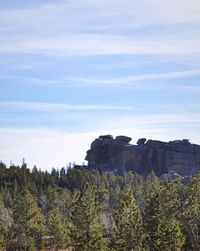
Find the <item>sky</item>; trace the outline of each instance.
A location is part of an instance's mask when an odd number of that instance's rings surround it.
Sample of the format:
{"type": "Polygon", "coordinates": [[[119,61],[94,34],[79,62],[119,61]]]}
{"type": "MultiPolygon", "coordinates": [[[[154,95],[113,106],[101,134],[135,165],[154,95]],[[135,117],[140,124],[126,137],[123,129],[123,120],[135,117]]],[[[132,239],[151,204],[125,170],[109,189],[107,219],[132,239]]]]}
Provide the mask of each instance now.
{"type": "Polygon", "coordinates": [[[100,135],[106,134],[131,136],[134,145],[140,137],[166,141],[187,138],[193,143],[200,144],[200,4],[200,0],[122,0],[12,0],[0,0],[0,159],[8,165],[12,163],[20,165],[24,157],[30,169],[35,165],[44,170],[51,170],[52,167],[59,168],[67,166],[70,161],[78,164],[87,163],[84,159],[92,141],[100,135]]]}

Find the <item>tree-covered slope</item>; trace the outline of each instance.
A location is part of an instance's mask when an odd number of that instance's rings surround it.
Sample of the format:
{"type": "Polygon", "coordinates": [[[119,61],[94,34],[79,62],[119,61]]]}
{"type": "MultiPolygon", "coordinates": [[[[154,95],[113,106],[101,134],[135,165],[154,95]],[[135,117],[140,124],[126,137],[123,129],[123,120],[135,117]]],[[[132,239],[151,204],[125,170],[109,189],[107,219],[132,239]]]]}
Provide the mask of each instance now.
{"type": "Polygon", "coordinates": [[[185,182],[180,179],[172,180],[166,175],[160,179],[152,173],[145,177],[132,172],[128,172],[122,175],[118,175],[113,172],[101,173],[96,170],[90,170],[84,167],[77,167],[66,169],[62,168],[60,171],[53,169],[51,173],[39,171],[36,167],[31,171],[24,165],[7,167],[1,163],[0,168],[0,247],[5,247],[9,250],[43,250],[51,248],[57,249],[62,248],[72,248],[76,251],[96,251],[100,250],[125,251],[168,251],[181,250],[185,251],[200,250],[200,174],[196,174],[185,182]]]}

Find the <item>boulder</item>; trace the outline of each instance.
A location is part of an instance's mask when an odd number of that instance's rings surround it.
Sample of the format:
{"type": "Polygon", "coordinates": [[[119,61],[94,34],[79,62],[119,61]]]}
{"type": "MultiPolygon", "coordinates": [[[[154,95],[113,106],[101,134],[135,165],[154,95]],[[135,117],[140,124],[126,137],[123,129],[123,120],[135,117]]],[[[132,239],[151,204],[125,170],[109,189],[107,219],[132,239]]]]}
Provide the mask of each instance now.
{"type": "Polygon", "coordinates": [[[116,140],[121,141],[127,143],[128,143],[133,139],[131,137],[125,136],[119,135],[121,136],[117,136],[116,139],[116,140]]]}
{"type": "Polygon", "coordinates": [[[137,145],[142,145],[146,142],[146,138],[140,138],[139,140],[138,138],[137,145]]]}
{"type": "Polygon", "coordinates": [[[103,140],[108,139],[113,139],[115,138],[111,135],[100,135],[99,138],[103,140]]]}

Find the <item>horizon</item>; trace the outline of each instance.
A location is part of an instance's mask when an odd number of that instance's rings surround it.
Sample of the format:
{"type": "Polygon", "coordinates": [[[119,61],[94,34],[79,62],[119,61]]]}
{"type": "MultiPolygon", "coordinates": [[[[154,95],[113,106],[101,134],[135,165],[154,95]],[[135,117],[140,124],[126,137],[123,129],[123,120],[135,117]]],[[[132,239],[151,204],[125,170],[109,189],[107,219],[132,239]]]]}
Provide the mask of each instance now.
{"type": "MultiPolygon", "coordinates": [[[[55,166],[57,167],[52,166],[51,168],[39,167],[37,165],[29,166],[29,163],[26,162],[25,158],[22,158],[21,161],[21,163],[13,163],[11,159],[10,164],[4,162],[0,160],[0,164],[1,163],[5,164],[7,168],[8,168],[14,165],[15,166],[21,166],[25,164],[30,171],[35,167],[40,170],[42,171],[46,171],[50,172],[51,170],[55,169],[60,171],[63,167],[64,168],[67,170],[70,167],[77,165],[80,166],[80,165],[87,166],[87,162],[84,158],[84,161],[81,163],[77,163],[76,161],[70,162],[62,166],[55,166]]],[[[162,143],[167,143],[175,141],[188,141],[190,144],[195,145],[195,142],[190,142],[190,139],[178,139],[167,141],[162,141],[155,139],[144,139],[146,140],[145,144],[150,140],[164,142],[162,143]]],[[[132,140],[134,139],[131,139],[129,143],[131,145],[137,145],[137,142],[133,143],[132,140]]],[[[113,136],[115,135],[110,135],[115,137],[113,137],[115,140],[116,136],[126,136],[124,135],[119,135],[113,136]]],[[[96,139],[102,136],[111,136],[109,135],[99,135],[96,139]]],[[[128,134],[127,136],[129,137],[128,134]]],[[[89,150],[92,148],[88,149],[89,150]]]]}
{"type": "Polygon", "coordinates": [[[39,0],[33,1],[17,0],[10,2],[3,0],[0,4],[0,85],[1,89],[0,108],[0,160],[8,165],[11,161],[17,165],[22,163],[22,158],[26,160],[30,169],[35,165],[43,170],[47,169],[64,167],[70,162],[83,163],[87,151],[90,147],[91,142],[101,134],[124,135],[132,137],[131,143],[135,144],[138,138],[143,138],[167,141],[188,138],[191,143],[200,144],[200,104],[199,100],[200,90],[200,2],[196,0],[170,0],[166,3],[156,0],[142,0],[135,2],[128,0],[122,2],[118,0],[74,0],[39,0]]]}

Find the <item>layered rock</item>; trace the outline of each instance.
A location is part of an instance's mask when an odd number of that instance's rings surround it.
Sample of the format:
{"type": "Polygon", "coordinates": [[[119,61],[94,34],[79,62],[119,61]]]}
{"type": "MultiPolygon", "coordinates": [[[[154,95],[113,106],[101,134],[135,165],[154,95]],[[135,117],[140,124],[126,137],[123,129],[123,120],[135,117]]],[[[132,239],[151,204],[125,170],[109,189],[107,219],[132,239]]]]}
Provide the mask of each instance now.
{"type": "Polygon", "coordinates": [[[93,169],[97,169],[101,171],[114,171],[119,173],[123,173],[130,170],[135,171],[143,175],[146,175],[153,171],[159,176],[166,173],[176,173],[182,176],[189,176],[199,171],[200,171],[200,145],[191,144],[187,139],[165,142],[154,140],[150,140],[146,141],[146,139],[142,138],[137,141],[137,145],[130,144],[131,138],[126,136],[118,136],[114,139],[113,135],[104,135],[94,140],[91,145],[91,149],[87,153],[86,159],[88,162],[88,168],[93,169]]]}

